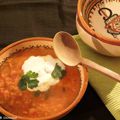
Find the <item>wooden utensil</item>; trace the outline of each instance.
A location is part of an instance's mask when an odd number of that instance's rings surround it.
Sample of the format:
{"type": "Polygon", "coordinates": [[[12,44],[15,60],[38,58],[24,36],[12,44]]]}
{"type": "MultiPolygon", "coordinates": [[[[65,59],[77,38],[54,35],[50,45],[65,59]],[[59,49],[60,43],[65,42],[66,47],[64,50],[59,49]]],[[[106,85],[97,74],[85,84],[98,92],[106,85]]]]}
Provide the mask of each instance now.
{"type": "Polygon", "coordinates": [[[110,77],[111,78],[112,78],[117,81],[120,82],[120,75],[117,73],[113,72],[113,71],[106,68],[88,59],[82,57],[81,52],[79,46],[72,36],[68,33],[63,31],[59,31],[61,32],[56,33],[53,39],[53,42],[54,50],[58,58],[64,63],[69,66],[75,66],[79,64],[82,64],[88,67],[98,71],[110,77]]]}

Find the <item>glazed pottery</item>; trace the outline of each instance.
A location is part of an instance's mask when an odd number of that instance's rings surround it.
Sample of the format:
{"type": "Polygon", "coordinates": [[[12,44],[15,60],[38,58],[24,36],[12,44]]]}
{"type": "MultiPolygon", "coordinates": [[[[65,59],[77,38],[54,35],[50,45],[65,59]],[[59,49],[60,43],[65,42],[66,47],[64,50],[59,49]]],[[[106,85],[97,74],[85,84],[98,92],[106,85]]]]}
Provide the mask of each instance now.
{"type": "MultiPolygon", "coordinates": [[[[18,116],[13,113],[11,113],[0,106],[0,112],[9,117],[9,118],[25,120],[54,120],[58,119],[64,116],[68,113],[79,103],[85,92],[87,87],[88,81],[88,76],[86,67],[85,67],[81,65],[77,66],[77,67],[80,73],[80,77],[81,83],[80,90],[74,101],[66,108],[62,111],[61,111],[58,113],[54,115],[42,118],[30,118],[23,116],[18,116]]],[[[9,57],[13,54],[17,52],[28,48],[39,47],[43,47],[47,49],[50,48],[48,49],[53,49],[53,43],[51,38],[37,37],[33,37],[35,38],[29,38],[21,40],[10,45],[6,47],[2,50],[0,52],[0,64],[1,66],[3,62],[9,57]]]]}
{"type": "Polygon", "coordinates": [[[76,19],[76,24],[78,32],[82,40],[89,46],[98,52],[105,55],[112,56],[120,56],[120,10],[119,12],[120,5],[120,1],[118,0],[78,0],[77,12],[76,19]]]}

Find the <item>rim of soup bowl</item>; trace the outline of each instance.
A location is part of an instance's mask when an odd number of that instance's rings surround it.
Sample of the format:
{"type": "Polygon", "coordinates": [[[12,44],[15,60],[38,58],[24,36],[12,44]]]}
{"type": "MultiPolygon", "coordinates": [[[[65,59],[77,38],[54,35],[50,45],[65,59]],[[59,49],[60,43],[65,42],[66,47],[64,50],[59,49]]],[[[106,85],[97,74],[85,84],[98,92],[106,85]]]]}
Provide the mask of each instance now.
{"type": "MultiPolygon", "coordinates": [[[[79,103],[83,96],[86,90],[88,83],[88,72],[86,67],[82,65],[81,66],[83,70],[82,70],[84,75],[82,76],[83,78],[81,80],[81,84],[80,89],[78,94],[72,103],[66,108],[62,111],[59,111],[61,112],[54,114],[56,115],[52,115],[47,117],[39,117],[41,118],[37,117],[35,118],[34,116],[33,118],[27,117],[19,116],[12,113],[6,110],[0,106],[0,112],[5,115],[9,118],[22,119],[20,120],[24,119],[29,120],[34,120],[32,119],[36,120],[40,119],[42,120],[46,120],[60,118],[64,116],[68,113],[79,103]]],[[[30,38],[26,38],[13,43],[4,48],[0,51],[0,56],[7,51],[12,48],[22,43],[36,40],[41,41],[46,40],[44,41],[52,42],[52,38],[40,37],[34,37],[30,38]]]]}
{"type": "Polygon", "coordinates": [[[82,7],[81,3],[82,4],[81,0],[78,0],[77,7],[77,13],[78,17],[77,21],[78,19],[78,24],[89,34],[94,37],[103,42],[106,43],[118,46],[120,46],[120,40],[117,40],[110,38],[104,36],[99,34],[100,33],[97,33],[91,29],[84,19],[84,18],[82,14],[82,9],[81,5],[82,7]]]}

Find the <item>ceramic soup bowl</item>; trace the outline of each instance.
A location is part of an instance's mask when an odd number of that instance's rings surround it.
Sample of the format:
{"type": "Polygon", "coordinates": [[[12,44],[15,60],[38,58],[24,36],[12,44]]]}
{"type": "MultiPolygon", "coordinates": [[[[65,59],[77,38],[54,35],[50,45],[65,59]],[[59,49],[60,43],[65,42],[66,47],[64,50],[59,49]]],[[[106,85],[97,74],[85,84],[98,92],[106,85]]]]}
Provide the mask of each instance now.
{"type": "Polygon", "coordinates": [[[120,56],[120,9],[119,11],[120,5],[120,1],[118,0],[78,0],[77,11],[76,20],[76,24],[78,32],[82,40],[89,46],[98,52],[105,55],[112,56],[120,56]]]}
{"type": "MultiPolygon", "coordinates": [[[[28,99],[26,95],[31,95],[27,93],[27,91],[21,92],[17,87],[15,84],[16,80],[17,79],[12,79],[7,82],[8,83],[9,82],[8,86],[10,86],[11,88],[8,91],[8,87],[4,87],[4,81],[8,80],[6,79],[0,79],[0,96],[2,97],[0,101],[0,113],[2,113],[10,118],[14,119],[29,120],[39,120],[37,119],[44,120],[55,120],[60,118],[64,116],[69,112],[79,103],[85,92],[87,87],[88,81],[88,76],[87,72],[86,67],[85,67],[81,65],[75,68],[78,74],[78,80],[80,81],[80,85],[76,83],[76,81],[75,76],[71,77],[72,82],[72,86],[75,86],[76,85],[81,87],[78,87],[78,92],[76,95],[75,99],[66,107],[58,112],[54,113],[56,114],[49,115],[45,114],[46,111],[41,113],[39,112],[36,117],[34,111],[35,113],[36,109],[32,108],[32,110],[31,107],[34,101],[35,105],[37,100],[38,102],[41,98],[41,96],[43,97],[45,93],[41,93],[36,99],[35,96],[32,96],[31,103],[30,102],[31,105],[29,105],[30,109],[27,111],[27,109],[25,114],[30,110],[31,108],[31,113],[31,114],[28,115],[30,116],[24,115],[18,112],[17,114],[16,110],[23,112],[26,109],[23,109],[28,103],[30,99],[27,102],[27,98],[28,99]],[[18,100],[13,102],[11,101],[17,98],[20,97],[18,100]],[[17,88],[16,89],[14,92],[10,90],[14,90],[13,88],[17,88]],[[9,85],[15,85],[12,87],[9,85]],[[7,100],[9,96],[9,101],[7,101],[7,100]],[[6,107],[10,105],[12,106],[10,107],[6,107]],[[26,94],[24,97],[21,95],[23,95],[26,94]],[[6,94],[5,91],[7,91],[8,92],[6,94]],[[21,97],[19,96],[19,95],[20,93],[21,97]],[[26,97],[25,100],[23,98],[26,97]],[[14,98],[11,97],[13,96],[14,98]],[[22,105],[17,105],[20,104],[22,105]],[[17,107],[19,106],[20,108],[17,107]]],[[[48,52],[46,53],[45,51],[52,51],[49,53],[54,54],[53,47],[53,43],[51,38],[35,37],[33,38],[29,38],[21,40],[10,45],[0,51],[0,67],[13,55],[17,56],[17,54],[21,54],[16,58],[18,59],[12,60],[17,64],[14,66],[14,70],[15,70],[17,65],[20,65],[19,59],[22,58],[23,60],[25,56],[29,54],[26,53],[23,55],[24,52],[22,51],[26,51],[30,54],[33,54],[33,51],[29,53],[29,50],[37,50],[35,54],[44,54],[42,53],[48,54],[48,52]]],[[[62,90],[56,87],[60,87],[62,84],[63,83],[59,84],[58,82],[58,85],[51,88],[50,93],[50,95],[46,94],[47,96],[48,97],[44,100],[42,97],[42,104],[40,101],[37,106],[35,106],[33,107],[37,107],[38,111],[42,106],[48,110],[51,104],[52,106],[52,113],[55,109],[56,112],[57,108],[56,110],[57,105],[55,105],[55,98],[53,102],[51,100],[53,96],[58,96],[56,100],[59,101],[60,98],[62,103],[59,107],[63,104],[64,94],[61,94],[59,97],[57,93],[56,94],[52,94],[52,91],[55,92],[54,89],[58,90],[62,90]],[[48,107],[47,104],[50,104],[48,107]],[[41,107],[38,106],[41,105],[41,107]],[[45,101],[46,99],[46,103],[45,101]]],[[[62,85],[67,85],[67,82],[71,83],[70,82],[69,79],[65,79],[68,80],[62,85]]],[[[68,92],[72,90],[72,87],[69,89],[68,88],[70,84],[68,84],[67,88],[69,91],[68,92]]],[[[65,100],[70,98],[70,96],[68,96],[65,100]]],[[[68,72],[68,77],[70,76],[68,72]]],[[[65,82],[63,81],[65,80],[61,81],[59,82],[65,82]]],[[[66,92],[68,91],[64,90],[62,91],[66,91],[66,92]]],[[[74,92],[75,90],[75,89],[73,90],[74,92]]],[[[60,103],[61,102],[57,103],[60,104],[60,103]]],[[[18,71],[13,71],[16,72],[18,71]]],[[[67,103],[68,105],[68,100],[67,103]]]]}

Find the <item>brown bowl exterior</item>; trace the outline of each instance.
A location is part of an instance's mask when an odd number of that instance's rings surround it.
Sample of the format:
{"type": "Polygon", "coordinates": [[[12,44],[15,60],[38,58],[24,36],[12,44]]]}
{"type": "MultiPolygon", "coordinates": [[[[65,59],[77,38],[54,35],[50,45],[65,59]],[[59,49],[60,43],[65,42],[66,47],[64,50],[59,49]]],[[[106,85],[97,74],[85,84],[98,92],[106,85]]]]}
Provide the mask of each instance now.
{"type": "MultiPolygon", "coordinates": [[[[37,120],[55,120],[60,118],[66,115],[67,114],[79,103],[83,96],[86,90],[88,82],[88,73],[86,67],[82,66],[83,65],[78,65],[78,68],[80,72],[81,83],[81,87],[78,95],[71,105],[70,105],[64,110],[53,116],[49,116],[45,118],[46,117],[42,118],[30,118],[14,115],[16,114],[11,113],[8,111],[4,109],[0,106],[0,112],[9,117],[10,118],[21,120],[34,120],[32,119],[37,120]]],[[[2,50],[0,52],[0,65],[12,54],[21,50],[28,48],[35,47],[39,47],[41,46],[46,47],[53,48],[53,43],[51,38],[39,37],[35,37],[31,38],[27,38],[14,43],[6,47],[2,50]]]]}

